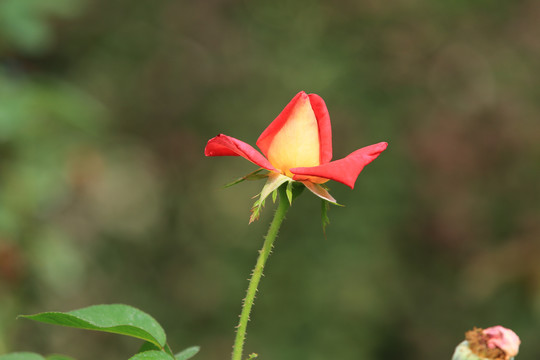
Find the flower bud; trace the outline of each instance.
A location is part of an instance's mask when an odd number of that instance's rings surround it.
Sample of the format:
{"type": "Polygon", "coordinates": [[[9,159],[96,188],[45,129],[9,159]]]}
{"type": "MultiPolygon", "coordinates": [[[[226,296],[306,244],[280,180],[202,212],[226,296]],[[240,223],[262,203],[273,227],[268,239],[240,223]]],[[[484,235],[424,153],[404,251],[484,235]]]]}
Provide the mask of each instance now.
{"type": "Polygon", "coordinates": [[[485,329],[477,328],[476,327],[465,334],[466,340],[460,343],[456,348],[452,360],[513,360],[517,354],[519,349],[520,341],[519,337],[511,330],[500,326],[496,326],[485,329]]]}

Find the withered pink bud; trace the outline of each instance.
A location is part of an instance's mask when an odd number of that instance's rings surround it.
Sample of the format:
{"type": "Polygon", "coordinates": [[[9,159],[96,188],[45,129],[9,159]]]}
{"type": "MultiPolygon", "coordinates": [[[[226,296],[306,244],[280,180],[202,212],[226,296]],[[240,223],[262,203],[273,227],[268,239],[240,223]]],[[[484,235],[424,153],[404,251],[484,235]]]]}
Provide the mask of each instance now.
{"type": "Polygon", "coordinates": [[[503,350],[506,354],[508,359],[518,354],[519,348],[521,342],[518,336],[512,330],[505,328],[501,326],[494,326],[483,330],[484,335],[487,337],[487,344],[490,349],[497,348],[503,350]]]}
{"type": "Polygon", "coordinates": [[[466,339],[457,346],[453,356],[452,360],[513,360],[517,354],[519,349],[520,341],[519,337],[512,331],[501,326],[496,326],[485,329],[475,328],[465,333],[466,339]]]}

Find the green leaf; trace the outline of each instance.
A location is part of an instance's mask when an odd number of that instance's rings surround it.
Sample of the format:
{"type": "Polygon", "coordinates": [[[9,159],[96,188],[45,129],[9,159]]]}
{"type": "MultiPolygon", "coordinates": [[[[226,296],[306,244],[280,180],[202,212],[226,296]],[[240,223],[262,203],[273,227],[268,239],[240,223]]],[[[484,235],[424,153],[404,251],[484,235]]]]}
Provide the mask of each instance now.
{"type": "Polygon", "coordinates": [[[139,349],[137,353],[140,353],[153,350],[161,351],[161,348],[150,342],[145,341],[139,349]]]}
{"type": "Polygon", "coordinates": [[[173,352],[172,351],[172,350],[168,344],[166,344],[163,350],[164,351],[171,356],[174,356],[173,352]]]}
{"type": "Polygon", "coordinates": [[[233,186],[246,180],[257,180],[262,179],[268,177],[268,174],[258,174],[262,171],[266,169],[260,169],[256,170],[240,178],[239,178],[232,182],[225,185],[225,188],[233,186]]]}
{"type": "Polygon", "coordinates": [[[53,354],[45,358],[39,354],[28,352],[18,352],[2,355],[0,355],[0,360],[74,360],[76,359],[63,355],[53,354]]]}
{"type": "Polygon", "coordinates": [[[42,356],[38,354],[29,352],[15,352],[17,353],[13,353],[2,355],[0,355],[0,360],[44,360],[46,359],[42,356]]]}
{"type": "Polygon", "coordinates": [[[75,360],[74,358],[63,355],[53,354],[54,355],[50,355],[45,359],[48,360],[75,360]]]}
{"type": "Polygon", "coordinates": [[[200,350],[200,347],[198,346],[194,346],[189,348],[188,348],[175,355],[175,359],[178,360],[186,360],[190,359],[196,355],[200,350]]]}
{"type": "Polygon", "coordinates": [[[45,323],[98,331],[120,334],[145,340],[152,343],[160,348],[164,347],[166,343],[166,336],[164,330],[156,320],[149,315],[131,306],[119,304],[114,304],[110,305],[96,305],[81,309],[68,312],[48,312],[32,315],[21,315],[21,317],[45,323]]]}
{"type": "Polygon", "coordinates": [[[161,351],[165,351],[168,354],[172,356],[173,356],[173,353],[168,344],[167,343],[163,349],[159,347],[154,344],[149,342],[145,342],[139,349],[137,353],[140,353],[153,350],[161,351]]]}
{"type": "Polygon", "coordinates": [[[129,359],[130,360],[169,360],[173,359],[174,360],[174,357],[164,352],[155,350],[152,350],[140,353],[139,353],[129,359]]]}

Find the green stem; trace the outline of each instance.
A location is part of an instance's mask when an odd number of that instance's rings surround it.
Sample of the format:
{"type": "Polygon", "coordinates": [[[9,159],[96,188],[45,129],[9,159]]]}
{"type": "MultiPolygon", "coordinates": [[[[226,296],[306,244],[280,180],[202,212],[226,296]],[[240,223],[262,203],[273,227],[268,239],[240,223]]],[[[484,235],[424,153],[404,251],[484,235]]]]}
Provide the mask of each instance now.
{"type": "Polygon", "coordinates": [[[287,198],[284,187],[279,187],[279,204],[267,234],[262,248],[259,252],[259,256],[251,277],[247,291],[247,294],[243,302],[242,310],[233,348],[232,360],[241,360],[246,334],[247,325],[257,290],[264,268],[267,259],[270,254],[281,224],[290,205],[287,198]]]}

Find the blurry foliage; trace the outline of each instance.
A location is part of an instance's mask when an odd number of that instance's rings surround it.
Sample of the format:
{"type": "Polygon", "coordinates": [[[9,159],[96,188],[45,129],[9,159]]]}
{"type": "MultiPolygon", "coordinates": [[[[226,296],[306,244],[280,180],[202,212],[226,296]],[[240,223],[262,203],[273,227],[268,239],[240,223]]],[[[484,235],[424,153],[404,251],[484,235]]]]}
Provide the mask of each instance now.
{"type": "Polygon", "coordinates": [[[54,39],[54,30],[50,22],[52,18],[70,18],[79,13],[84,0],[4,0],[0,2],[0,49],[12,47],[24,53],[33,54],[41,53],[49,47],[54,39]]]}
{"type": "Polygon", "coordinates": [[[305,194],[296,201],[281,232],[260,290],[248,333],[247,350],[268,359],[447,359],[467,328],[500,324],[514,329],[524,340],[519,359],[538,359],[540,350],[536,340],[540,315],[540,208],[540,87],[539,2],[534,0],[508,1],[352,1],[150,1],[0,0],[0,351],[24,350],[45,353],[62,351],[79,359],[127,358],[137,344],[16,322],[15,314],[76,308],[97,303],[127,303],[151,313],[168,330],[171,347],[201,344],[201,359],[221,359],[229,354],[240,304],[271,210],[248,228],[249,207],[263,183],[248,182],[225,190],[221,186],[254,169],[239,159],[204,159],[202,152],[206,140],[220,132],[254,143],[259,134],[299,89],[320,94],[326,100],[333,122],[335,159],[346,155],[346,150],[386,140],[391,147],[359,177],[354,192],[334,182],[331,192],[346,208],[331,208],[326,241],[319,226],[319,201],[305,194]]]}

